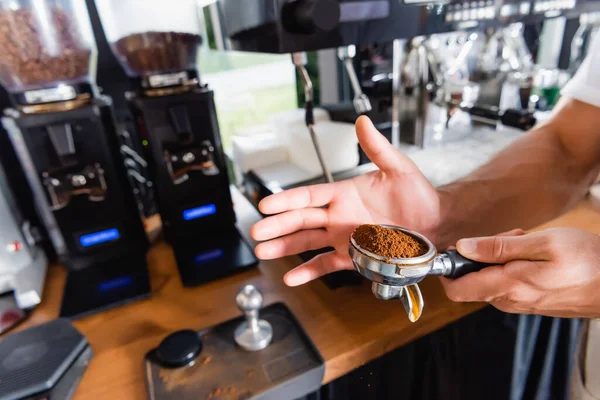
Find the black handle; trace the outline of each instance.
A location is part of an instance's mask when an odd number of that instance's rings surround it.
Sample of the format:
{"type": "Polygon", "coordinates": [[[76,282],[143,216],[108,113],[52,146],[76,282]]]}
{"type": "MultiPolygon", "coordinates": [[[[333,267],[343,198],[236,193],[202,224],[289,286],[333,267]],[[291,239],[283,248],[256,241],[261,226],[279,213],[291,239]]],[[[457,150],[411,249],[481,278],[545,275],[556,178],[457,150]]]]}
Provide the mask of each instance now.
{"type": "Polygon", "coordinates": [[[523,130],[528,130],[532,128],[536,123],[536,119],[532,113],[526,110],[514,109],[508,109],[504,111],[501,117],[502,124],[508,126],[523,130]]]}
{"type": "Polygon", "coordinates": [[[444,275],[447,277],[453,279],[459,278],[469,273],[478,271],[483,269],[494,264],[483,263],[475,261],[464,257],[456,250],[447,250],[445,253],[448,257],[452,264],[452,268],[449,274],[444,275]]]}
{"type": "Polygon", "coordinates": [[[476,105],[468,106],[461,107],[462,110],[468,112],[470,115],[491,120],[496,121],[500,119],[499,110],[497,107],[492,106],[476,105]]]}

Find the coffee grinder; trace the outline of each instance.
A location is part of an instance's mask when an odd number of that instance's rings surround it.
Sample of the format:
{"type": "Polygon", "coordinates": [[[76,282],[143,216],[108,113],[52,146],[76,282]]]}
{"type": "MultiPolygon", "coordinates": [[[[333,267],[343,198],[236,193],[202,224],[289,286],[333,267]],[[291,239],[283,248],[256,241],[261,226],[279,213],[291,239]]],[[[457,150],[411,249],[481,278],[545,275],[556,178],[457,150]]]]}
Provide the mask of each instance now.
{"type": "Polygon", "coordinates": [[[95,82],[97,51],[85,2],[78,0],[14,0],[0,3],[0,81],[10,92],[14,108],[6,110],[2,121],[11,139],[35,198],[37,210],[44,223],[56,251],[68,273],[60,316],[73,317],[83,315],[148,295],[150,291],[146,262],[147,239],[119,149],[119,143],[110,98],[99,95],[95,82]]]}
{"type": "Polygon", "coordinates": [[[197,61],[202,40],[196,0],[178,0],[176,8],[167,2],[146,2],[142,8],[137,0],[95,0],[106,37],[116,57],[132,80],[134,90],[126,94],[149,164],[166,240],[173,247],[182,281],[185,286],[192,286],[242,270],[258,263],[252,251],[237,230],[225,158],[218,125],[213,92],[201,82],[197,69],[197,61]]]}

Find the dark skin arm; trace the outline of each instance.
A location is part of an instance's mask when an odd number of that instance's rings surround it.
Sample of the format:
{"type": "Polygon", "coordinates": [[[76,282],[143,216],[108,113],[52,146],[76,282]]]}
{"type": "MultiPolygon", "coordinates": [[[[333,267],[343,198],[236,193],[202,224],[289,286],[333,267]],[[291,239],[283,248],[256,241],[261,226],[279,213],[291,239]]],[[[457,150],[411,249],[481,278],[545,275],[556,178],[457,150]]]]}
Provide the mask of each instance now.
{"type": "Polygon", "coordinates": [[[311,260],[288,273],[284,281],[291,286],[303,284],[324,274],[344,269],[354,269],[348,254],[348,237],[359,224],[370,223],[399,225],[422,233],[434,241],[438,248],[445,248],[461,238],[507,231],[516,227],[528,228],[550,219],[567,210],[583,197],[600,170],[600,109],[579,101],[566,99],[560,102],[550,120],[529,132],[468,177],[439,189],[435,190],[409,158],[399,152],[380,134],[366,117],[357,119],[356,130],[360,145],[380,170],[345,181],[290,190],[265,198],[259,206],[263,213],[273,215],[254,225],[251,233],[255,240],[264,241],[255,250],[260,259],[272,259],[330,246],[336,250],[311,260]]]}
{"type": "Polygon", "coordinates": [[[441,201],[441,218],[436,242],[442,248],[455,243],[460,237],[487,235],[508,230],[516,227],[528,228],[538,225],[563,213],[575,205],[586,193],[589,187],[596,179],[600,170],[600,109],[579,101],[568,99],[560,102],[549,121],[535,128],[501,152],[486,164],[468,176],[439,189],[441,201]]]}

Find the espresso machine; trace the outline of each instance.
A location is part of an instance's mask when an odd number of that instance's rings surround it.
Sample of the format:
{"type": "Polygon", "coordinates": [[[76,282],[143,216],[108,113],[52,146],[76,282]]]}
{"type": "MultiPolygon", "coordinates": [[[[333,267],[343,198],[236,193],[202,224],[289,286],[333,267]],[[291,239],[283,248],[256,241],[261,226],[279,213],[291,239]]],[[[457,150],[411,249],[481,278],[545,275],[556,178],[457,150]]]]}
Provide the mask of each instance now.
{"type": "Polygon", "coordinates": [[[182,282],[186,286],[192,286],[242,270],[257,263],[252,250],[237,230],[228,176],[228,169],[221,141],[213,93],[201,80],[196,67],[202,42],[196,0],[182,0],[177,2],[177,7],[169,7],[165,2],[148,2],[141,8],[136,0],[97,0],[96,4],[106,37],[116,57],[132,81],[133,89],[126,95],[148,163],[166,241],[173,247],[182,282]]]}
{"type": "Polygon", "coordinates": [[[0,24],[4,27],[0,33],[0,82],[10,92],[13,108],[5,110],[2,122],[12,142],[33,194],[37,210],[59,258],[68,271],[60,316],[77,317],[149,295],[150,291],[146,261],[148,242],[122,157],[110,99],[99,94],[95,82],[97,51],[85,2],[77,0],[50,0],[40,1],[19,0],[0,3],[0,24]]]}
{"type": "MultiPolygon", "coordinates": [[[[600,6],[596,1],[574,0],[551,2],[540,0],[427,1],[357,0],[250,0],[242,2],[234,0],[218,0],[220,24],[233,50],[272,53],[290,53],[306,88],[311,88],[302,72],[302,52],[336,48],[344,67],[354,64],[359,73],[358,79],[353,72],[348,72],[354,93],[354,109],[347,107],[346,117],[340,112],[339,121],[351,122],[361,113],[369,115],[383,134],[399,149],[403,146],[424,147],[426,127],[432,116],[439,115],[435,128],[441,131],[457,120],[458,115],[466,115],[470,120],[477,119],[491,125],[500,123],[526,130],[535,123],[532,112],[525,109],[502,110],[495,104],[481,104],[475,95],[475,85],[471,85],[458,63],[442,65],[443,56],[432,44],[432,37],[459,31],[464,39],[458,43],[456,53],[447,59],[465,62],[480,50],[480,41],[488,36],[486,32],[500,32],[493,38],[495,43],[499,37],[519,41],[513,29],[504,28],[515,23],[532,23],[559,16],[572,16],[600,6]],[[360,59],[364,49],[374,45],[388,49],[392,59],[389,70],[379,71],[375,84],[383,101],[379,104],[373,97],[367,107],[360,107],[365,94],[372,95],[374,90],[359,91],[363,81],[360,59]]],[[[366,156],[361,153],[361,166],[352,171],[334,176],[334,180],[348,179],[372,169],[366,156]]],[[[325,182],[331,179],[324,165],[322,177],[301,183],[305,185],[325,182]]],[[[257,193],[269,194],[268,187],[258,185],[257,193]]],[[[526,57],[517,56],[520,65],[529,61],[526,57]]],[[[513,48],[521,49],[521,43],[517,43],[513,48]]],[[[319,129],[318,122],[312,129],[319,129]]]]}

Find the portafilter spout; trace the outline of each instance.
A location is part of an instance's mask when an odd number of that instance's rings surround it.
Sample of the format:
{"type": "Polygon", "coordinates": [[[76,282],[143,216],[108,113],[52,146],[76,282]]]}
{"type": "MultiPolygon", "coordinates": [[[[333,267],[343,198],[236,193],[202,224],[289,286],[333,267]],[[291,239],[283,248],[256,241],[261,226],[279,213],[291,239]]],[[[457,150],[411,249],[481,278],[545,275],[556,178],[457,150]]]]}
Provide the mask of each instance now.
{"type": "Polygon", "coordinates": [[[400,299],[411,322],[417,321],[422,313],[424,302],[418,284],[428,275],[444,276],[453,279],[458,278],[472,272],[478,271],[490,265],[465,258],[455,250],[448,250],[438,254],[436,248],[430,240],[419,233],[400,227],[388,225],[379,225],[384,228],[398,230],[412,237],[424,245],[427,250],[423,255],[411,258],[389,258],[370,252],[359,245],[351,235],[349,252],[355,267],[360,274],[372,282],[372,291],[376,298],[386,300],[398,298],[400,299]]]}

